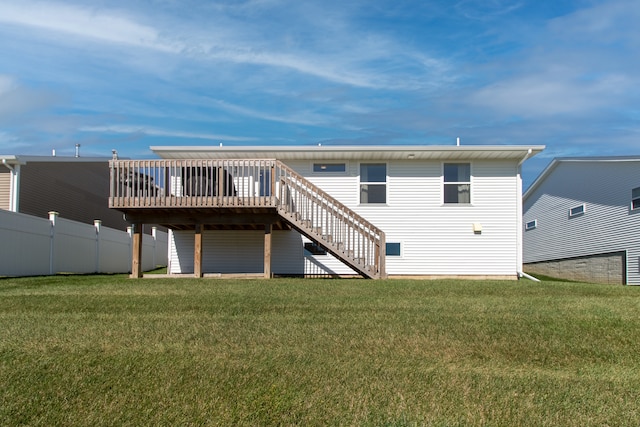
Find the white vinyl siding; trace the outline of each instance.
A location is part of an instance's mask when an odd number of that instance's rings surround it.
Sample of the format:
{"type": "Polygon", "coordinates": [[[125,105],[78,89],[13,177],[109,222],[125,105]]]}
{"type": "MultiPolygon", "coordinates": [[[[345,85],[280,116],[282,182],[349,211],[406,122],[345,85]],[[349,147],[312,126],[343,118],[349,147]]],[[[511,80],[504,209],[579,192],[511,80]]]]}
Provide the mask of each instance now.
{"type": "MultiPolygon", "coordinates": [[[[520,185],[516,160],[490,161],[474,160],[472,165],[473,181],[473,204],[442,205],[442,161],[395,160],[387,162],[387,201],[385,205],[359,204],[359,162],[348,162],[345,175],[313,174],[312,161],[287,161],[290,167],[384,231],[388,242],[401,242],[401,256],[386,257],[387,274],[394,275],[516,276],[521,269],[521,249],[519,237],[522,231],[520,185]],[[479,224],[482,228],[480,235],[473,232],[473,224],[479,224]]],[[[204,236],[203,272],[262,272],[263,233],[238,231],[222,232],[207,232],[204,236]],[[214,239],[209,233],[228,233],[214,239]]],[[[352,270],[330,255],[304,256],[303,243],[306,239],[294,232],[274,232],[274,274],[355,274],[352,270]],[[279,233],[289,237],[282,243],[275,237],[279,233]]],[[[176,251],[181,251],[185,259],[183,265],[171,266],[171,273],[193,272],[193,232],[175,232],[177,245],[172,251],[172,262],[177,263],[176,251]]]]}
{"type": "Polygon", "coordinates": [[[640,161],[613,162],[601,161],[561,161],[551,172],[527,197],[524,203],[524,222],[537,219],[539,224],[545,224],[532,233],[524,233],[525,263],[562,259],[625,251],[627,252],[627,283],[632,284],[640,284],[640,211],[631,209],[629,199],[633,188],[637,187],[640,180],[640,161]],[[566,212],[583,203],[587,204],[587,211],[584,215],[569,217],[566,212]]]}
{"type": "MultiPolygon", "coordinates": [[[[264,269],[264,231],[226,230],[219,231],[205,230],[203,234],[203,273],[262,273],[264,269]]],[[[301,235],[294,231],[273,231],[272,238],[272,273],[278,274],[302,275],[304,266],[301,235]]],[[[170,274],[193,273],[194,269],[194,231],[172,231],[170,242],[170,274]]]]}
{"type": "MultiPolygon", "coordinates": [[[[386,263],[388,275],[503,275],[515,276],[521,268],[518,255],[521,250],[517,237],[522,225],[519,214],[520,196],[516,161],[474,161],[472,166],[474,205],[442,205],[442,161],[406,161],[387,162],[387,204],[382,206],[373,204],[361,205],[358,199],[358,166],[350,166],[348,176],[309,176],[310,166],[308,162],[287,162],[292,168],[384,231],[388,242],[402,242],[402,257],[387,257],[386,263]],[[474,234],[472,226],[475,222],[482,225],[482,234],[474,234]]],[[[351,271],[336,260],[328,267],[341,271],[351,271]]],[[[322,263],[323,255],[314,259],[322,263]]]]}

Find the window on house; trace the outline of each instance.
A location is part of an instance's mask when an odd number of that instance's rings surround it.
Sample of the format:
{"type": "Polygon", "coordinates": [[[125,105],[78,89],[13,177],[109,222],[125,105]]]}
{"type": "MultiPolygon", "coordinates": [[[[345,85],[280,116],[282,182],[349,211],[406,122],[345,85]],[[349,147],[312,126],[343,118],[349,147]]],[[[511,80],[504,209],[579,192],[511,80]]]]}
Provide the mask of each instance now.
{"type": "Polygon", "coordinates": [[[444,204],[466,204],[470,203],[471,175],[471,167],[470,163],[444,163],[444,204]]]}
{"type": "Polygon", "coordinates": [[[383,164],[360,164],[360,204],[386,203],[386,164],[382,163],[383,164]]]}
{"type": "Polygon", "coordinates": [[[569,218],[574,217],[582,215],[585,213],[585,204],[580,204],[582,205],[579,205],[570,209],[569,212],[569,218]]]}
{"type": "Polygon", "coordinates": [[[267,197],[271,196],[271,171],[267,169],[260,171],[259,182],[259,196],[263,197],[267,197]]]}
{"type": "Polygon", "coordinates": [[[389,256],[400,256],[401,254],[401,244],[399,243],[386,243],[386,255],[389,256]]]}
{"type": "Polygon", "coordinates": [[[306,242],[304,245],[304,249],[308,252],[313,255],[326,255],[327,251],[322,247],[316,243],[314,242],[306,242]]]}
{"type": "Polygon", "coordinates": [[[632,189],[632,198],[631,207],[633,210],[638,209],[640,209],[640,186],[636,188],[632,189]]]}
{"type": "Polygon", "coordinates": [[[525,230],[531,230],[537,228],[537,220],[533,220],[533,221],[526,222],[525,226],[525,230]]]}
{"type": "Polygon", "coordinates": [[[313,173],[342,173],[346,172],[346,163],[313,163],[313,173]]]}

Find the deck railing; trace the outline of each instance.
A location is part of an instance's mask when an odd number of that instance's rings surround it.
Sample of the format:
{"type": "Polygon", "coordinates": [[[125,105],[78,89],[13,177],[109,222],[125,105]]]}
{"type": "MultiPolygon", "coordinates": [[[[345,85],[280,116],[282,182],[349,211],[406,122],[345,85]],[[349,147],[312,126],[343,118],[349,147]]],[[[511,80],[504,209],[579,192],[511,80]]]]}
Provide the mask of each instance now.
{"type": "Polygon", "coordinates": [[[249,207],[270,206],[275,207],[275,197],[272,190],[273,186],[272,177],[275,160],[112,160],[110,164],[111,168],[111,184],[109,206],[113,208],[133,208],[208,207],[232,207],[245,206],[249,207]]]}
{"type": "Polygon", "coordinates": [[[309,238],[319,243],[344,262],[370,277],[385,277],[385,237],[382,231],[281,162],[270,159],[234,160],[227,159],[211,160],[194,160],[114,160],[110,162],[111,171],[109,207],[117,209],[173,208],[233,208],[274,207],[284,219],[309,238]]]}

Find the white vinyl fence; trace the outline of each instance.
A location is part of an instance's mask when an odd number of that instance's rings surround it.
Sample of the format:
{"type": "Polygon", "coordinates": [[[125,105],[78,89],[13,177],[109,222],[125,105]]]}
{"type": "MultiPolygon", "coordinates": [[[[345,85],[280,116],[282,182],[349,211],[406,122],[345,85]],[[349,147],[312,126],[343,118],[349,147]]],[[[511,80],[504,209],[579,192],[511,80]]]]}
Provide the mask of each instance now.
{"type": "MultiPolygon", "coordinates": [[[[0,276],[22,276],[45,275],[61,273],[126,273],[131,271],[131,233],[103,227],[98,220],[92,225],[59,218],[57,213],[51,212],[48,220],[24,214],[0,210],[0,276]]],[[[152,235],[143,234],[143,254],[142,265],[144,272],[167,264],[168,234],[154,229],[152,235]]]]}

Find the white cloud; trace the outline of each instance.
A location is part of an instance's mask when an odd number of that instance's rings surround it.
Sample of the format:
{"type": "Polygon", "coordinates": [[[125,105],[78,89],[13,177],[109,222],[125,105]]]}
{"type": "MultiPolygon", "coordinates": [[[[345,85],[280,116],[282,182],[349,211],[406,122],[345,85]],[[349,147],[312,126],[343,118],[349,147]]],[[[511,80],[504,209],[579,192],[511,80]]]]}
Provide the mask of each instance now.
{"type": "Polygon", "coordinates": [[[523,6],[523,2],[515,2],[512,0],[460,0],[455,4],[455,8],[464,16],[467,18],[477,20],[486,20],[498,17],[509,13],[518,9],[523,6]]]}
{"type": "Polygon", "coordinates": [[[531,38],[525,41],[529,46],[507,62],[492,63],[498,77],[484,86],[470,93],[467,99],[471,105],[487,107],[502,114],[530,118],[559,115],[578,115],[584,117],[592,117],[604,111],[623,111],[637,99],[640,79],[635,72],[640,63],[635,52],[633,39],[640,43],[640,29],[635,18],[630,21],[629,16],[640,18],[640,2],[623,0],[601,3],[552,20],[549,25],[531,34],[531,38]]]}
{"type": "MultiPolygon", "coordinates": [[[[288,6],[275,2],[252,2],[243,5],[242,10],[261,10],[248,26],[246,17],[228,13],[228,8],[220,8],[205,21],[198,15],[195,23],[168,15],[166,11],[158,10],[152,25],[144,23],[145,17],[111,9],[75,5],[59,2],[23,0],[0,2],[0,22],[70,35],[64,43],[76,43],[79,38],[126,47],[142,48],[161,53],[177,55],[203,66],[213,61],[278,68],[335,83],[362,88],[412,90],[436,86],[443,78],[450,79],[450,67],[442,60],[401,45],[391,39],[372,32],[359,29],[351,24],[348,16],[339,16],[335,13],[320,20],[316,8],[304,5],[298,6],[297,12],[307,16],[311,29],[301,28],[299,23],[272,22],[271,18],[286,10],[288,6]],[[298,32],[304,32],[307,38],[304,44],[296,43],[289,47],[282,42],[298,32]],[[379,63],[389,63],[389,69],[379,69],[379,63]]],[[[163,59],[154,59],[152,63],[160,65],[163,59]]]]}
{"type": "Polygon", "coordinates": [[[159,42],[159,36],[158,31],[151,27],[140,24],[124,16],[99,10],[93,10],[87,7],[74,6],[61,3],[19,1],[21,2],[0,2],[0,21],[8,24],[21,25],[47,30],[65,33],[75,36],[86,37],[108,42],[155,49],[170,52],[180,50],[176,47],[159,42]]]}
{"type": "Polygon", "coordinates": [[[627,79],[623,76],[610,76],[590,82],[570,79],[551,78],[544,75],[525,76],[503,82],[496,83],[481,89],[470,96],[469,103],[489,107],[506,114],[525,117],[538,116],[550,116],[560,114],[580,114],[594,112],[617,101],[613,99],[618,93],[620,88],[626,87],[627,79]]]}
{"type": "Polygon", "coordinates": [[[235,141],[239,142],[246,141],[253,141],[258,138],[204,133],[177,131],[179,130],[170,130],[162,129],[146,126],[135,126],[113,125],[111,126],[85,126],[80,128],[79,131],[84,132],[112,133],[119,134],[142,134],[152,136],[197,139],[214,140],[235,141]]]}

